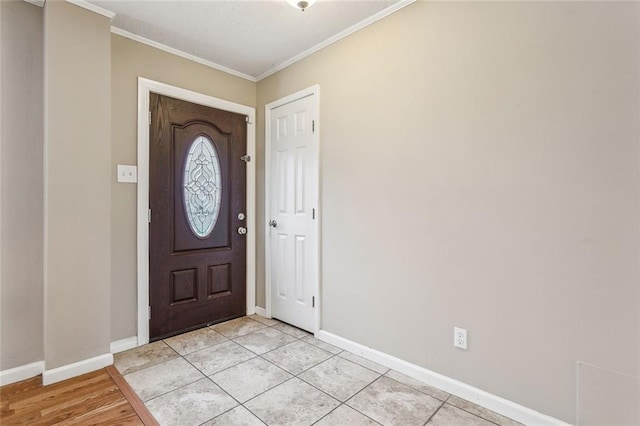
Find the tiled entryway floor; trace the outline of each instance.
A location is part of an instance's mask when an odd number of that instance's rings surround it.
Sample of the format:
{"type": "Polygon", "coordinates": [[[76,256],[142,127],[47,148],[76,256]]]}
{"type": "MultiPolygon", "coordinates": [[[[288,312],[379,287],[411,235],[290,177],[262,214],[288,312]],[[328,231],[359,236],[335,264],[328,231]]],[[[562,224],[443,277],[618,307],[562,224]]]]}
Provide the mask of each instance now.
{"type": "Polygon", "coordinates": [[[312,335],[283,323],[253,315],[237,319],[153,343],[115,355],[115,365],[151,412],[162,425],[338,425],[419,425],[486,426],[519,424],[507,418],[350,353],[315,339],[312,335]]]}

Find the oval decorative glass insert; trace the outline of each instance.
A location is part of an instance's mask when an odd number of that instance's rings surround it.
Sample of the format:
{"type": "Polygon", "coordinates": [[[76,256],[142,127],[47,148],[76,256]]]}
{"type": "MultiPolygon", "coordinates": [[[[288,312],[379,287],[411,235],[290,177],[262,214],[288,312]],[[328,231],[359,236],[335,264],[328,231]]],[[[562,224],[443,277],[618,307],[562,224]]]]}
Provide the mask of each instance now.
{"type": "Polygon", "coordinates": [[[222,190],[220,163],[217,152],[211,140],[204,136],[198,136],[192,143],[188,151],[185,162],[183,186],[184,202],[188,223],[193,233],[199,238],[204,238],[210,235],[217,221],[220,210],[222,190]]]}

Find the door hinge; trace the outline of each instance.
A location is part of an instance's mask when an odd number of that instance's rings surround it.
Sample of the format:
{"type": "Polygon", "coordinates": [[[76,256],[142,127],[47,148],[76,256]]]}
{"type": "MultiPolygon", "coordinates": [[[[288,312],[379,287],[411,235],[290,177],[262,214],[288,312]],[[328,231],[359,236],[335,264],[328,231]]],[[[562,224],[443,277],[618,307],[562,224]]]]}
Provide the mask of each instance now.
{"type": "Polygon", "coordinates": [[[249,116],[245,116],[245,119],[246,123],[250,124],[254,124],[251,122],[250,123],[250,119],[249,116]]]}
{"type": "Polygon", "coordinates": [[[240,158],[242,161],[249,162],[251,161],[251,157],[248,155],[244,155],[240,158]]]}
{"type": "Polygon", "coordinates": [[[312,307],[315,307],[315,296],[312,296],[312,307]]]}
{"type": "Polygon", "coordinates": [[[312,211],[312,219],[316,220],[315,219],[315,208],[313,208],[312,211]]]}
{"type": "Polygon", "coordinates": [[[148,209],[148,223],[151,223],[152,213],[151,209],[148,209]]]}
{"type": "Polygon", "coordinates": [[[150,305],[148,308],[148,318],[150,321],[151,317],[151,311],[152,309],[150,305]]]}
{"type": "Polygon", "coordinates": [[[315,133],[315,120],[312,120],[312,133],[315,133]]]}
{"type": "Polygon", "coordinates": [[[152,112],[150,111],[148,111],[148,125],[151,126],[152,114],[152,112]]]}

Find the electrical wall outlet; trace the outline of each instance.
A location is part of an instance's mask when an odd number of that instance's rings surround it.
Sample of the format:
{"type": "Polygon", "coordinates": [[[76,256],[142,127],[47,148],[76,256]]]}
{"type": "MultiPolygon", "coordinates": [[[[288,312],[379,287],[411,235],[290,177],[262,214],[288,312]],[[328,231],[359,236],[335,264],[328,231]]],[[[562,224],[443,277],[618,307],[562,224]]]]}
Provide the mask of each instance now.
{"type": "Polygon", "coordinates": [[[460,348],[466,350],[467,348],[467,330],[462,328],[454,327],[454,347],[460,348]]]}

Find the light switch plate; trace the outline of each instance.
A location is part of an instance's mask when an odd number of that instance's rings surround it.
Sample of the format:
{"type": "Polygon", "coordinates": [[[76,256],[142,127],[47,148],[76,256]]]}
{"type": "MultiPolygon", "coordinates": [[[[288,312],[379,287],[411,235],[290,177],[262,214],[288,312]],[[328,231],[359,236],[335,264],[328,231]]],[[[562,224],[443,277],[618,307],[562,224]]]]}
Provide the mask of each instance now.
{"type": "Polygon", "coordinates": [[[117,182],[126,183],[137,183],[137,166],[133,165],[123,165],[117,164],[117,182]]]}

